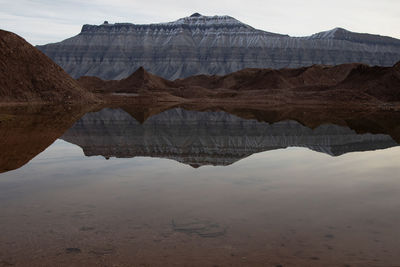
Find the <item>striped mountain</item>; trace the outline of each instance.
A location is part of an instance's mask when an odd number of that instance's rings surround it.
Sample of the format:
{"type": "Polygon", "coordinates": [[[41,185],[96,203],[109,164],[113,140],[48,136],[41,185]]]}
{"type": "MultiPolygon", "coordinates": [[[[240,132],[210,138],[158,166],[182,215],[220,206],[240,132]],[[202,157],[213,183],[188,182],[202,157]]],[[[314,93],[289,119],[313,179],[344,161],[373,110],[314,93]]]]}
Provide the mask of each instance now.
{"type": "Polygon", "coordinates": [[[400,60],[400,40],[384,36],[352,32],[339,28],[305,37],[292,37],[256,29],[229,16],[204,16],[196,13],[189,17],[182,18],[173,22],[142,25],[127,23],[119,23],[111,24],[107,22],[100,25],[84,25],[81,32],[77,35],[60,42],[37,47],[51,58],[71,75],[76,78],[83,76],[96,76],[107,80],[125,78],[141,66],[152,73],[170,80],[199,74],[222,75],[246,68],[282,68],[289,67],[294,68],[316,64],[335,65],[345,63],[363,63],[371,65],[390,66],[400,60]]]}

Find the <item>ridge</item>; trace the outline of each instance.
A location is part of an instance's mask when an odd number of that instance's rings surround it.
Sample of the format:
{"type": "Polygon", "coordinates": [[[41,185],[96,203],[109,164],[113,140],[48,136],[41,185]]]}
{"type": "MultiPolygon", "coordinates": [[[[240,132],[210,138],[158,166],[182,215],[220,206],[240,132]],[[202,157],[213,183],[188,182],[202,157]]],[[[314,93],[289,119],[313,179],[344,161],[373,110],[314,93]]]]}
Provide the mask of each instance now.
{"type": "Polygon", "coordinates": [[[338,40],[349,41],[359,43],[371,43],[375,44],[396,45],[400,45],[400,40],[392,37],[386,36],[377,35],[365,33],[359,33],[350,31],[340,27],[337,27],[327,31],[323,31],[304,38],[311,39],[333,39],[338,40]]]}
{"type": "Polygon", "coordinates": [[[341,28],[337,28],[305,37],[291,37],[254,28],[228,15],[216,16],[208,16],[198,13],[170,22],[150,24],[115,23],[106,21],[99,25],[84,25],[80,34],[60,42],[37,47],[67,71],[74,78],[85,76],[96,76],[106,80],[118,80],[128,77],[140,66],[158,76],[171,80],[202,74],[211,75],[223,75],[247,68],[295,68],[309,66],[316,64],[329,65],[337,65],[347,63],[361,63],[380,66],[393,66],[400,58],[400,40],[394,38],[377,35],[357,33],[341,28]]]}
{"type": "Polygon", "coordinates": [[[140,29],[163,30],[173,29],[179,27],[190,29],[200,29],[204,30],[210,28],[219,29],[221,28],[234,29],[238,28],[242,31],[257,32],[261,32],[266,33],[272,35],[285,36],[281,34],[271,33],[266,31],[258,30],[232,17],[227,15],[223,15],[205,16],[199,13],[195,13],[190,16],[181,18],[175,21],[169,22],[156,23],[148,24],[138,24],[123,22],[125,23],[109,23],[108,21],[104,21],[104,23],[97,25],[85,24],[82,26],[81,33],[97,32],[104,31],[113,31],[118,30],[123,31],[127,31],[140,29]]]}

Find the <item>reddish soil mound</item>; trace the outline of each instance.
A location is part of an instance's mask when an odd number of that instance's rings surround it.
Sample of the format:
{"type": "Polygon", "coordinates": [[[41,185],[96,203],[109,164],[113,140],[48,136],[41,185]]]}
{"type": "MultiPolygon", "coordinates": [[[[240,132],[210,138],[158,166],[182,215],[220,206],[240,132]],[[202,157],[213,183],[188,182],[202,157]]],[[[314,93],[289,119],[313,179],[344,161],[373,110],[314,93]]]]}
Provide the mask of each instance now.
{"type": "Polygon", "coordinates": [[[117,93],[118,92],[133,93],[142,90],[161,90],[173,87],[175,86],[173,82],[167,80],[152,74],[145,71],[143,67],[138,68],[133,74],[126,78],[120,81],[115,88],[117,93]]]}
{"type": "Polygon", "coordinates": [[[306,86],[334,85],[346,78],[352,69],[356,68],[360,64],[343,64],[345,65],[333,66],[314,65],[310,67],[306,67],[295,69],[282,69],[278,70],[268,69],[246,69],[223,76],[212,76],[200,75],[191,77],[174,81],[181,86],[199,86],[210,89],[225,88],[223,89],[244,90],[275,89],[288,89],[306,86]]]}
{"type": "Polygon", "coordinates": [[[62,69],[41,52],[20,37],[10,32],[0,30],[0,102],[91,102],[97,99],[96,97],[83,88],[62,69]]]}
{"type": "Polygon", "coordinates": [[[97,93],[103,93],[107,92],[106,89],[106,87],[112,87],[118,81],[105,81],[97,77],[89,76],[82,76],[77,80],[81,86],[87,89],[92,92],[97,93]]]}
{"type": "Polygon", "coordinates": [[[84,87],[94,92],[114,93],[136,93],[146,91],[160,91],[176,87],[175,83],[149,73],[141,67],[128,77],[119,81],[112,80],[108,81],[104,81],[96,77],[84,76],[78,79],[79,83],[84,87]]]}
{"type": "Polygon", "coordinates": [[[318,104],[351,102],[356,103],[382,104],[382,101],[387,102],[400,101],[400,62],[392,67],[371,67],[361,64],[346,64],[335,66],[328,66],[316,65],[295,69],[282,69],[278,70],[266,69],[246,69],[223,76],[215,76],[199,75],[173,81],[169,81],[151,74],[140,68],[129,77],[120,81],[105,81],[92,77],[84,77],[79,79],[80,84],[94,91],[101,92],[138,93],[150,95],[156,92],[162,92],[168,95],[173,95],[185,99],[205,99],[209,100],[216,99],[226,101],[240,101],[248,103],[259,103],[263,102],[273,104],[281,103],[304,104],[320,103],[318,104]]]}
{"type": "Polygon", "coordinates": [[[338,89],[343,89],[361,91],[378,99],[382,101],[400,101],[400,63],[398,63],[393,67],[370,67],[363,65],[361,65],[351,71],[349,75],[342,82],[334,87],[338,89]]]}

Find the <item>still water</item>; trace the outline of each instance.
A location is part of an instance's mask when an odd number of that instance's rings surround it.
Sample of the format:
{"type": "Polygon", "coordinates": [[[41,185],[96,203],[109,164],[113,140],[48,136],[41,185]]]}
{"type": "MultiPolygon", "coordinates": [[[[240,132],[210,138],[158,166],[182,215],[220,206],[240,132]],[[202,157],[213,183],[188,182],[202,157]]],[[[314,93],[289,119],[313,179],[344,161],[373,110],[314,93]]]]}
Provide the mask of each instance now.
{"type": "MultiPolygon", "coordinates": [[[[270,123],[254,119],[247,119],[222,111],[190,111],[179,108],[170,109],[150,116],[141,121],[122,109],[107,109],[88,113],[62,131],[51,145],[18,168],[0,173],[0,266],[300,266],[395,266],[400,264],[400,148],[392,135],[385,133],[359,133],[349,127],[328,123],[312,128],[291,119],[270,123]]],[[[19,154],[32,154],[29,140],[37,144],[36,137],[27,133],[28,138],[19,154]]],[[[21,126],[11,130],[21,140],[21,126]]],[[[41,129],[39,135],[46,137],[50,129],[41,129]]],[[[1,153],[15,156],[15,152],[3,151],[1,153]]],[[[9,131],[5,137],[13,136],[9,131]]]]}

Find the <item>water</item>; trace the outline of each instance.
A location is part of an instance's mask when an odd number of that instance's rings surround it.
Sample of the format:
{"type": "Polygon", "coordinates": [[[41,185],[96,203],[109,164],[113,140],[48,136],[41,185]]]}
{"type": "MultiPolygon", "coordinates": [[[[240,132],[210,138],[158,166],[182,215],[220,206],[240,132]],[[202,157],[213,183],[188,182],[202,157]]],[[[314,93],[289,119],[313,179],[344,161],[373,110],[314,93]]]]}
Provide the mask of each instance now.
{"type": "Polygon", "coordinates": [[[400,262],[398,250],[400,246],[400,186],[399,167],[400,149],[391,128],[377,133],[375,123],[371,134],[343,125],[325,123],[313,128],[293,120],[285,120],[269,123],[254,119],[248,119],[222,111],[191,111],[175,108],[140,118],[119,108],[108,108],[88,113],[74,123],[82,115],[74,115],[75,120],[51,113],[36,112],[2,128],[2,138],[10,143],[15,137],[23,147],[14,146],[12,151],[2,150],[2,170],[14,169],[0,174],[0,265],[41,266],[86,266],[90,265],[113,266],[168,266],[172,265],[207,266],[393,266],[400,262]],[[3,159],[12,154],[12,161],[3,159]],[[24,130],[29,129],[24,140],[24,130]],[[48,125],[45,130],[41,121],[48,125]]]}

